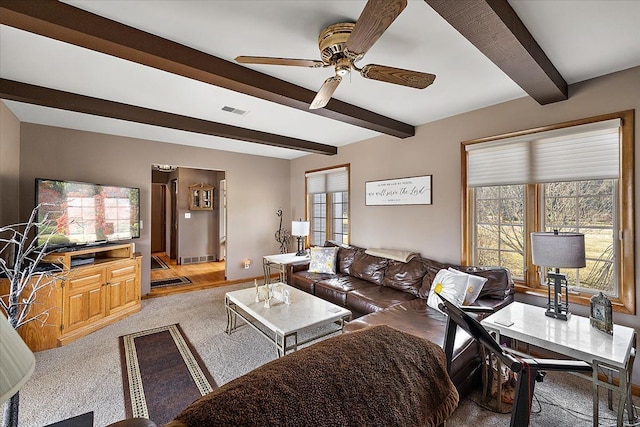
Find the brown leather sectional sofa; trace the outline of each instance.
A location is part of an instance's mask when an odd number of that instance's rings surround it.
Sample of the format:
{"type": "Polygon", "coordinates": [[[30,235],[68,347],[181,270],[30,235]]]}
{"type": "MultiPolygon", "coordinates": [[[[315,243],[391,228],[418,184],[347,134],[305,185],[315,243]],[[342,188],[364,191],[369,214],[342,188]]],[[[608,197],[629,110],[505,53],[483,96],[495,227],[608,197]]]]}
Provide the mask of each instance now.
{"type": "MultiPolygon", "coordinates": [[[[312,273],[308,271],[308,264],[288,265],[287,280],[290,285],[353,311],[354,319],[346,325],[345,331],[349,332],[369,326],[385,324],[408,333],[423,337],[443,347],[444,343],[446,316],[426,304],[433,280],[440,269],[452,267],[465,272],[481,276],[488,279],[474,305],[499,309],[513,301],[514,286],[508,271],[501,268],[485,269],[447,264],[416,256],[407,263],[365,254],[364,248],[354,246],[338,245],[336,274],[312,273]]],[[[450,375],[460,394],[466,394],[475,386],[478,379],[481,359],[477,343],[464,333],[458,332],[456,339],[450,375]]]]}

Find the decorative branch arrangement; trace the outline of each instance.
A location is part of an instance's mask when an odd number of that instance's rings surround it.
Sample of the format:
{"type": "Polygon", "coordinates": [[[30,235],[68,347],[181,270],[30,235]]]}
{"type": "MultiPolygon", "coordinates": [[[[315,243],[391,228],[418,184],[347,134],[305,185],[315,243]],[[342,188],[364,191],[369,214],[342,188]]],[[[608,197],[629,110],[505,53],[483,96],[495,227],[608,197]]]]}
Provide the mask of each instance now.
{"type": "Polygon", "coordinates": [[[280,253],[287,253],[288,247],[291,237],[291,236],[288,230],[282,228],[282,216],[283,212],[280,208],[275,214],[280,218],[279,224],[279,228],[275,234],[275,239],[280,245],[280,253]]]}
{"type": "MultiPolygon", "coordinates": [[[[38,292],[50,292],[56,280],[60,279],[61,267],[55,267],[49,270],[43,271],[37,267],[48,252],[47,248],[52,234],[44,234],[55,228],[56,222],[45,216],[39,223],[37,219],[40,205],[32,210],[28,222],[0,227],[0,280],[8,282],[8,294],[0,295],[0,305],[10,325],[15,329],[34,320],[46,325],[50,309],[44,310],[36,315],[31,314],[31,309],[36,302],[38,292]]],[[[19,392],[5,402],[3,421],[3,427],[10,427],[17,426],[18,422],[19,392]]]]}
{"type": "Polygon", "coordinates": [[[38,206],[31,213],[28,222],[0,227],[0,277],[6,277],[9,283],[8,294],[0,295],[0,305],[12,327],[16,329],[29,322],[36,321],[45,324],[48,317],[48,310],[30,316],[30,309],[35,302],[38,292],[44,289],[49,288],[59,279],[60,267],[45,271],[41,271],[38,267],[43,258],[48,253],[47,249],[51,234],[45,234],[46,230],[55,225],[55,221],[49,219],[47,214],[39,223],[37,219],[38,206]],[[43,242],[42,246],[37,244],[43,242]],[[32,233],[35,237],[31,238],[32,233]]]}

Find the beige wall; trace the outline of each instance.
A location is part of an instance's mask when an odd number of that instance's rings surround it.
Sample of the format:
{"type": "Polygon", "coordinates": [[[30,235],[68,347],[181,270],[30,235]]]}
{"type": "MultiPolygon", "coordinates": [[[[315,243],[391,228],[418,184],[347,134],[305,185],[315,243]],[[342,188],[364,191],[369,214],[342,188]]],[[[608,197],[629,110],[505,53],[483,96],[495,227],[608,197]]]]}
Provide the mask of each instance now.
{"type": "MultiPolygon", "coordinates": [[[[291,161],[291,210],[294,217],[304,215],[304,171],[346,163],[351,163],[351,205],[350,218],[352,243],[363,247],[379,247],[415,250],[427,257],[450,262],[459,262],[461,250],[461,178],[460,142],[468,140],[630,109],[636,109],[635,142],[640,141],[640,126],[637,118],[640,113],[640,67],[631,69],[570,86],[570,100],[543,106],[526,97],[419,126],[414,137],[403,140],[382,136],[340,148],[337,156],[331,157],[312,155],[291,161]],[[433,174],[433,204],[428,206],[389,206],[381,207],[365,206],[364,189],[365,181],[433,174]]],[[[614,313],[614,322],[640,328],[640,317],[614,313]]],[[[640,283],[640,258],[640,229],[636,234],[636,283],[640,283]]],[[[636,202],[636,225],[640,212],[640,173],[636,170],[635,198],[636,202]]],[[[540,305],[544,304],[541,298],[518,295],[518,299],[540,305]]],[[[588,315],[587,307],[573,305],[570,310],[577,314],[588,315]]],[[[636,361],[634,384],[640,384],[640,363],[636,361]]],[[[636,286],[636,308],[640,313],[640,289],[636,286]]],[[[425,92],[425,102],[429,102],[428,88],[425,92]]],[[[636,165],[640,164],[638,150],[635,159],[636,165]]]]}
{"type": "Polygon", "coordinates": [[[217,171],[186,168],[178,168],[179,186],[177,203],[178,223],[178,255],[180,259],[213,255],[218,260],[219,232],[219,204],[215,202],[212,210],[190,210],[189,185],[202,183],[214,186],[214,194],[220,191],[217,182],[217,171]],[[189,214],[190,218],[185,218],[185,213],[189,214]]]}
{"type": "Polygon", "coordinates": [[[227,278],[233,280],[262,276],[262,255],[278,252],[278,245],[274,238],[277,225],[276,209],[289,206],[289,161],[115,136],[23,123],[21,129],[20,164],[20,208],[22,216],[26,216],[34,204],[34,178],[39,177],[93,182],[116,185],[135,186],[141,189],[141,218],[143,222],[140,239],[135,239],[136,249],[143,254],[142,283],[142,294],[149,292],[150,258],[151,164],[169,164],[185,167],[226,171],[228,195],[228,215],[227,278]],[[250,269],[244,270],[241,263],[244,258],[250,258],[254,261],[250,269]]]}
{"type": "Polygon", "coordinates": [[[12,112],[8,109],[4,103],[0,101],[0,226],[19,222],[19,185],[20,163],[20,122],[12,112]]]}

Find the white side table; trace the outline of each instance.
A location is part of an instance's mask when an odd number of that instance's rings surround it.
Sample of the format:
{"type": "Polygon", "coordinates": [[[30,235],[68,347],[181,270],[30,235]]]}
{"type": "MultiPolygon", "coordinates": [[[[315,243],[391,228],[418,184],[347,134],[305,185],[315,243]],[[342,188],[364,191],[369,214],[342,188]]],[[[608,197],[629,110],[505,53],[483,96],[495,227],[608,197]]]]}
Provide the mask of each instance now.
{"type": "Polygon", "coordinates": [[[278,272],[279,276],[276,282],[286,283],[286,265],[291,264],[302,264],[310,261],[310,257],[308,255],[302,256],[298,256],[294,253],[267,255],[263,257],[263,264],[265,284],[271,283],[271,275],[272,271],[278,272]]]}
{"type": "Polygon", "coordinates": [[[514,302],[482,320],[481,324],[496,336],[496,340],[500,343],[500,334],[505,336],[576,359],[590,363],[593,368],[593,426],[598,427],[598,386],[620,392],[617,417],[617,425],[622,426],[625,403],[629,407],[629,417],[632,417],[631,382],[633,363],[635,356],[635,332],[633,328],[614,324],[613,335],[609,335],[590,326],[590,319],[573,314],[567,321],[545,316],[545,308],[514,302]],[[601,381],[598,377],[599,368],[607,370],[610,381],[612,371],[618,372],[619,382],[618,386],[609,382],[601,381]]]}

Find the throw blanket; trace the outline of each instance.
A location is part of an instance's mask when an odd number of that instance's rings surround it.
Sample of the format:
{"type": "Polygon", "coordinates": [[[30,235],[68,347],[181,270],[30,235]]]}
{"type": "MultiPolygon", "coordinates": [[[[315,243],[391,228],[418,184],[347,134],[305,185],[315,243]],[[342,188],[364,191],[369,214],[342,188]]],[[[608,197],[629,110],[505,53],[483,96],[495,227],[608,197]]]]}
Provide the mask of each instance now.
{"type": "Polygon", "coordinates": [[[447,373],[444,353],[441,347],[423,339],[382,325],[330,338],[266,364],[224,385],[191,404],[165,427],[229,426],[439,426],[454,411],[458,403],[458,394],[447,373]]]}
{"type": "Polygon", "coordinates": [[[374,256],[386,258],[406,263],[415,257],[420,255],[418,253],[410,251],[402,250],[387,249],[375,248],[365,250],[366,254],[374,256]]]}

